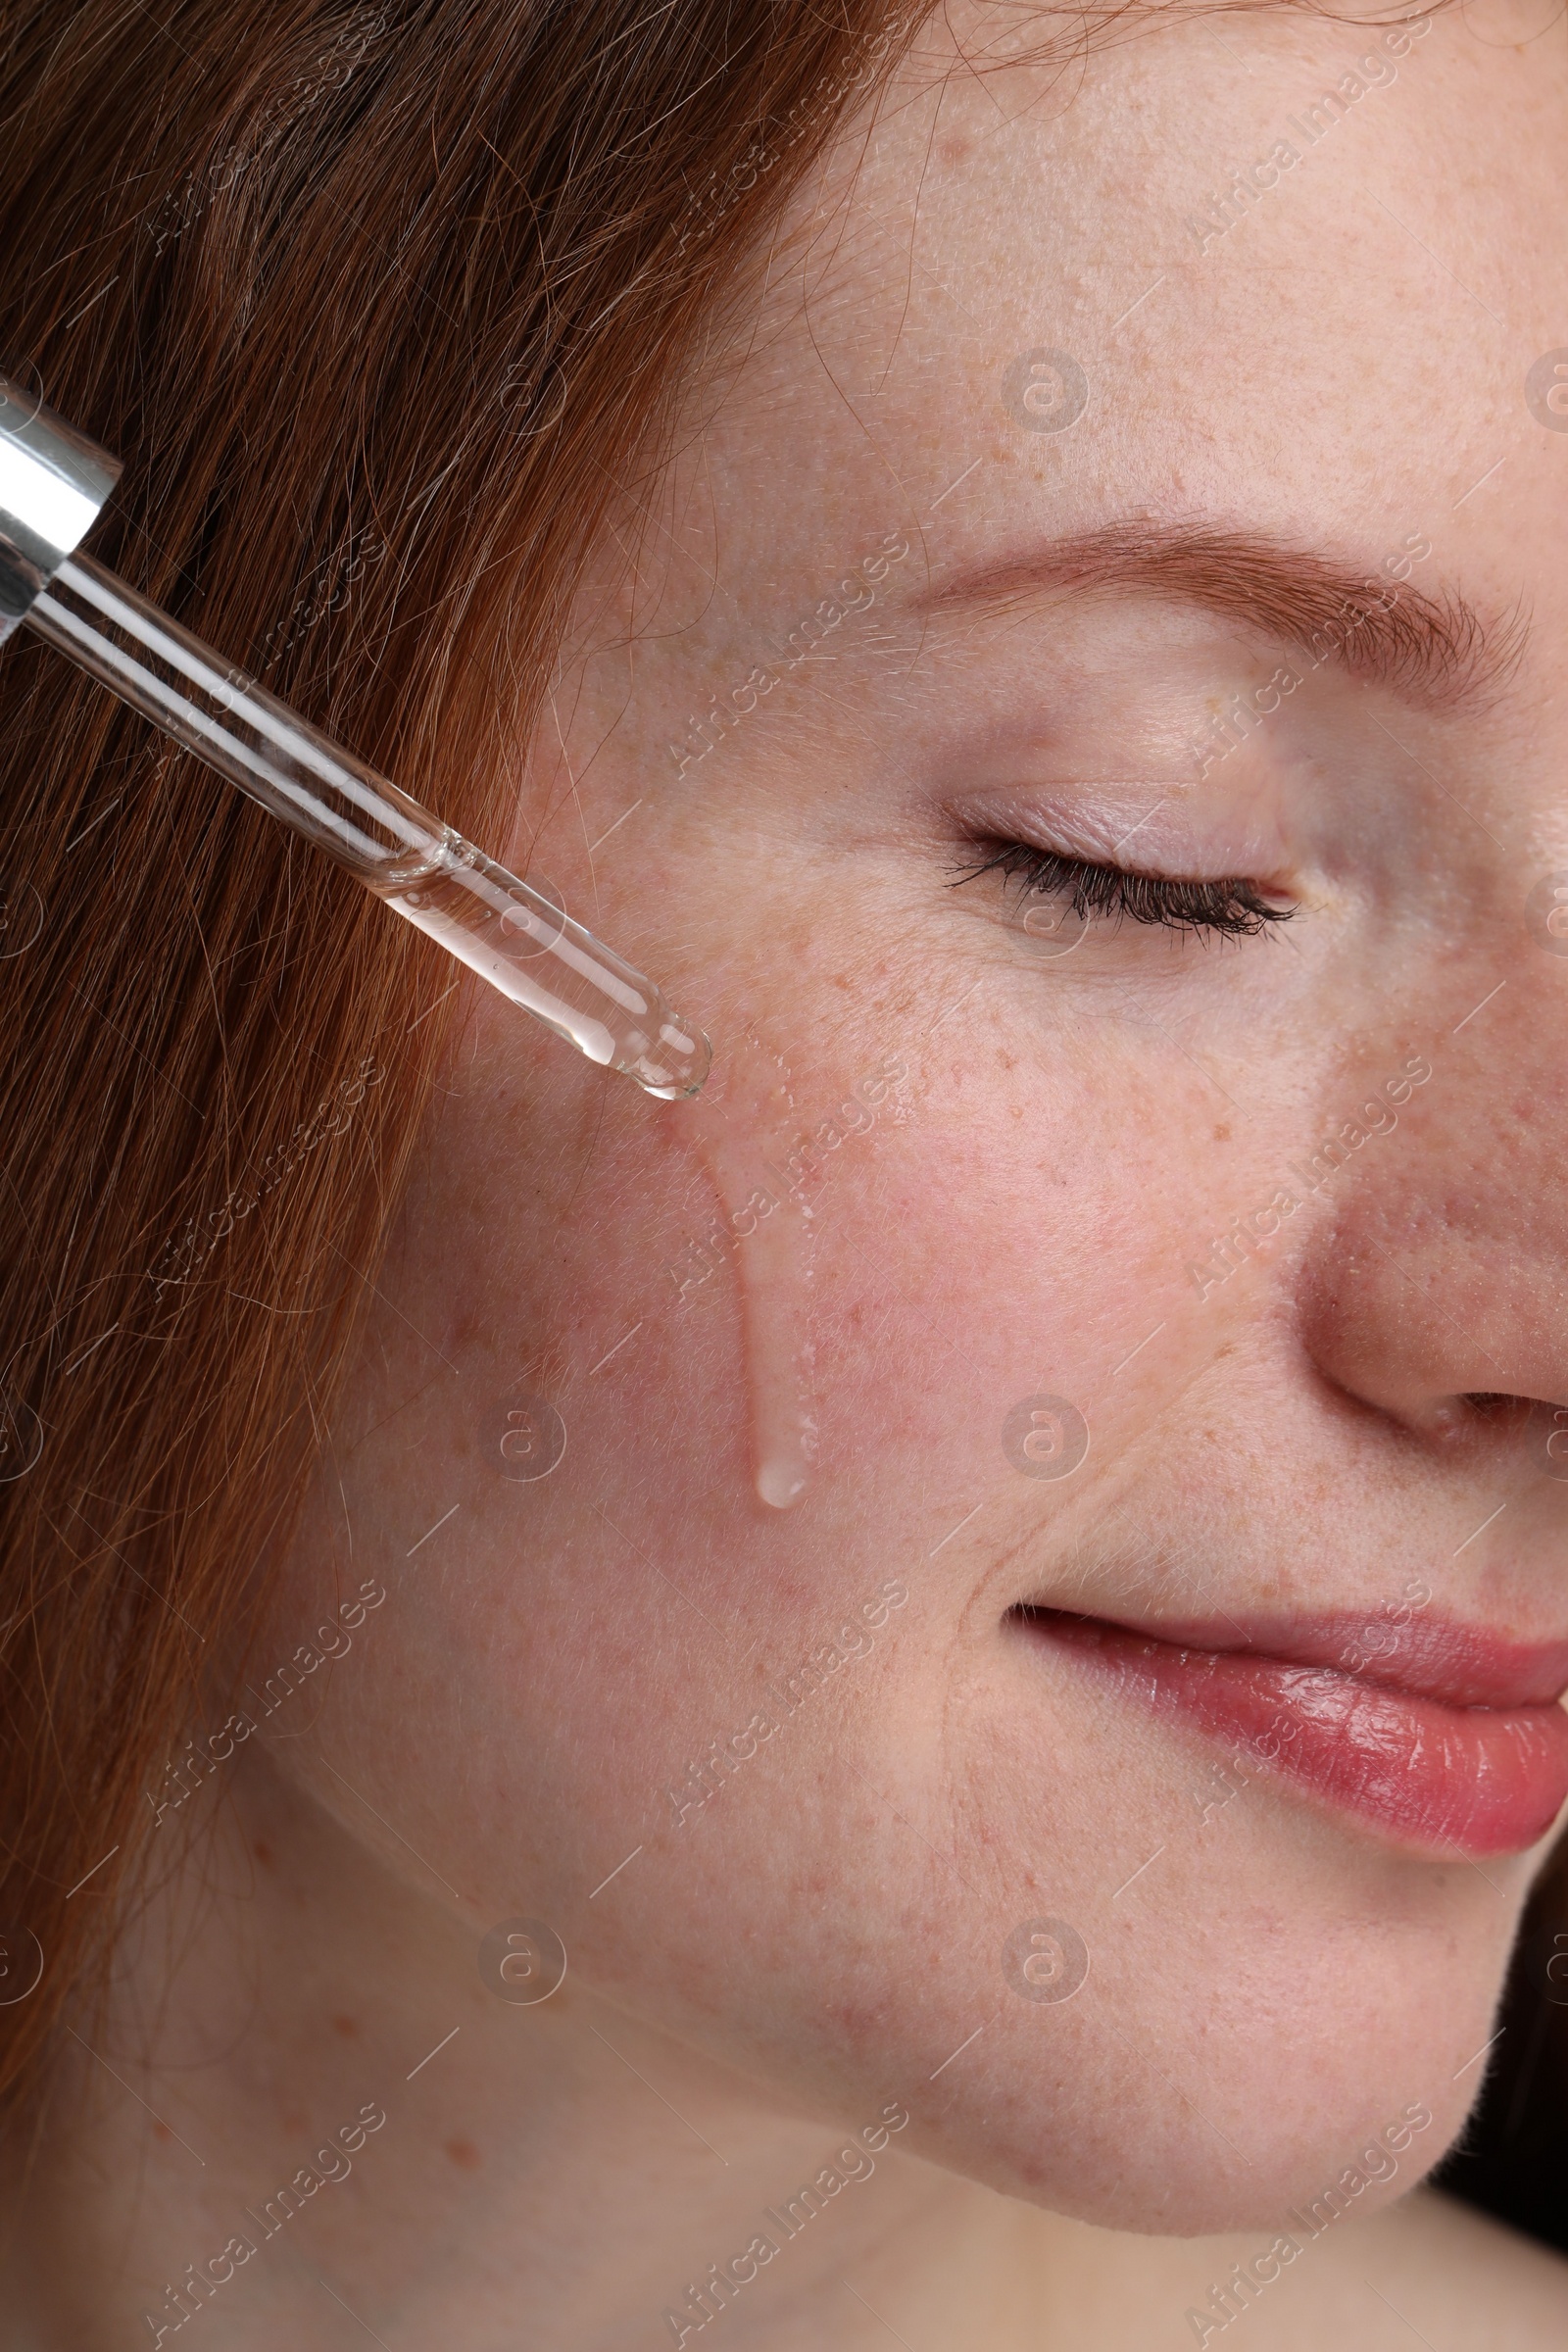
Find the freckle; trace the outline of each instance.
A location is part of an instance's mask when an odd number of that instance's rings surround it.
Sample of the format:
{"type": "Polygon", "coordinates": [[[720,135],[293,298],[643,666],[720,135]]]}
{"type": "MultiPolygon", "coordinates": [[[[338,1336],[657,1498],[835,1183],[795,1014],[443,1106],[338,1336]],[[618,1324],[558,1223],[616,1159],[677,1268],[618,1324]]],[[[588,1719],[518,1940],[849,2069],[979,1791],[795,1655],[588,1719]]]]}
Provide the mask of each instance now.
{"type": "Polygon", "coordinates": [[[347,2039],[357,2038],[359,2032],[358,2022],[352,2017],[345,2015],[334,2015],[331,2020],[331,2024],[338,2034],[347,2039]]]}
{"type": "Polygon", "coordinates": [[[275,1864],[275,1856],[270,1846],[264,1840],[258,1839],[253,1849],[257,1861],[265,1868],[272,1868],[275,1864]]]}
{"type": "Polygon", "coordinates": [[[469,2170],[477,2169],[481,2161],[479,2153],[472,2142],[459,2138],[444,2143],[445,2152],[454,2164],[461,2169],[469,2170]]]}

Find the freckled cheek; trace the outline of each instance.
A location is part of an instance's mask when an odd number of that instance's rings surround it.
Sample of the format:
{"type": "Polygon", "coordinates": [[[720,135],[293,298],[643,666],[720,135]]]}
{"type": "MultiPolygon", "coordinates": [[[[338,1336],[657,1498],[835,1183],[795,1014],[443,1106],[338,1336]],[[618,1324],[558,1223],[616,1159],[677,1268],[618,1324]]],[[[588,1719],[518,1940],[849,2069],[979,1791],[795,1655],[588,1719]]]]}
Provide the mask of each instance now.
{"type": "Polygon", "coordinates": [[[849,1182],[823,1196],[819,1215],[816,1333],[829,1438],[835,1397],[859,1446],[955,1461],[991,1474],[1002,1412],[1031,1386],[1074,1396],[1098,1390],[1112,1363],[1160,1316],[1147,1301],[1181,1281],[1193,1203],[1214,1176],[1177,1132],[1162,1158],[1114,1112],[1063,1091],[1055,1104],[1008,1080],[988,1102],[962,1088],[946,1103],[927,1096],[906,1128],[883,1138],[874,1173],[859,1190],[849,1182]],[[1010,1116],[1014,1099],[1027,1105],[1023,1122],[1010,1116]]]}
{"type": "Polygon", "coordinates": [[[488,1067],[470,1074],[463,1100],[436,1105],[402,1210],[400,1260],[425,1294],[419,1327],[465,1367],[469,1354],[515,1356],[518,1349],[591,1337],[657,1283],[663,1246],[700,1215],[688,1166],[670,1149],[666,1106],[642,1097],[622,1078],[602,1080],[573,1066],[552,1085],[534,1065],[556,1049],[528,1037],[527,1086],[513,1073],[515,1054],[493,1053],[488,1067]]]}
{"type": "Polygon", "coordinates": [[[810,1206],[809,1339],[815,1350],[824,1464],[850,1445],[872,1457],[948,1446],[970,1424],[978,1446],[1021,1384],[1046,1378],[1064,1395],[1099,1376],[1106,1348],[1133,1345],[1160,1311],[1145,1312],[1151,1290],[1181,1281],[1194,1230],[1250,1203],[1255,1191],[1193,1126],[1190,1104],[1164,1074],[1128,1054],[1065,1059],[1008,1006],[1007,1054],[976,1049],[959,1013],[930,1043],[878,1014],[831,1064],[795,1051],[792,1110],[774,1143],[811,1139],[795,1172],[785,1151],[758,1152],[773,1163],[720,1187],[682,1108],[650,1103],[613,1082],[595,1095],[574,1069],[556,1105],[501,1101],[472,1073],[486,1111],[460,1104],[416,1233],[430,1291],[449,1310],[446,1326],[415,1317],[480,1385],[513,1382],[524,1360],[543,1364],[542,1385],[570,1388],[575,1467],[595,1443],[627,1471],[659,1465],[660,1490],[674,1503],[695,1474],[747,1486],[745,1366],[748,1305],[766,1313],[788,1268],[782,1246],[792,1172],[810,1206]],[[859,1083],[891,1053],[909,1072],[897,1086],[859,1083]],[[753,1200],[754,1177],[772,1189],[773,1210],[753,1200]],[[602,1396],[619,1399],[620,1418],[599,1412],[602,1396]]]}
{"type": "Polygon", "coordinates": [[[754,1170],[723,1193],[683,1113],[609,1088],[590,1104],[580,1080],[565,1094],[576,1118],[545,1118],[526,1106],[458,1128],[416,1228],[429,1294],[446,1304],[446,1323],[410,1310],[488,1399],[532,1364],[541,1391],[569,1399],[571,1480],[599,1476],[627,1491],[651,1477],[667,1509],[689,1508],[694,1483],[717,1486],[749,1510],[747,1331],[786,1305],[791,1173],[810,1206],[807,1328],[814,1355],[824,1473],[853,1454],[863,1470],[951,1454],[987,1470],[1001,1415],[1030,1386],[1087,1394],[1164,1310],[1149,1300],[1182,1282],[1195,1232],[1221,1231],[1226,1212],[1269,1197],[1200,1132],[1166,1078],[1127,1056],[1067,1068],[1014,1046],[1005,1058],[906,1043],[888,1035],[798,1080],[790,1134],[813,1138],[834,1107],[854,1109],[884,1044],[901,1046],[909,1075],[859,1106],[860,1132],[846,1111],[791,1171],[787,1153],[771,1150],[773,1210],[752,1200],[754,1170]]]}

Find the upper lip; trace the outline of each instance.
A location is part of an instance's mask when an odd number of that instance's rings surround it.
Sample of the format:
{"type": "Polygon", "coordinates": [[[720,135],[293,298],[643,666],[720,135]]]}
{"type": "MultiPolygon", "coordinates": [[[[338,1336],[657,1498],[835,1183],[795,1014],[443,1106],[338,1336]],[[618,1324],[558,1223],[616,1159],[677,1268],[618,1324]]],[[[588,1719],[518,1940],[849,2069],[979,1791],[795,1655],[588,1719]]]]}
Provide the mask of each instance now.
{"type": "Polygon", "coordinates": [[[1125,1634],[1185,1650],[1247,1656],[1292,1668],[1322,1670],[1456,1707],[1503,1708],[1556,1701],[1568,1688],[1568,1639],[1530,1643],[1422,1606],[1400,1625],[1379,1611],[1236,1616],[1226,1613],[1175,1618],[1100,1617],[1029,1603],[1028,1613],[1115,1627],[1125,1634]]]}

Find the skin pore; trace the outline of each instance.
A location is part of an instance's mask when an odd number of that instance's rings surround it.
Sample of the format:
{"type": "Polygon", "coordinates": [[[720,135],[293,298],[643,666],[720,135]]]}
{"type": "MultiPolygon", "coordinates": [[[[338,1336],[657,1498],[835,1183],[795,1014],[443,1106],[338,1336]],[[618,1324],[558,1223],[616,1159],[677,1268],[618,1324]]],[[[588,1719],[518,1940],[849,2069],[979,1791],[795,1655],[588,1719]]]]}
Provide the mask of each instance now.
{"type": "Polygon", "coordinates": [[[160,1826],[170,1862],[127,1938],[107,2040],[67,2046],[46,2161],[8,2257],[6,2344],[431,2345],[730,2346],[1178,2346],[1244,2327],[1252,2346],[1457,2344],[1559,2341],[1568,2270],[1410,2187],[1457,2133],[1477,2088],[1512,1929],[1546,1841],[1479,1856],[1372,1825],[1111,1683],[1019,1613],[1029,1606],[1133,1621],[1423,1613],[1535,1644],[1568,1636],[1564,1487],[1544,1473],[1543,1414],[1565,1401],[1563,958],[1531,897],[1568,858],[1563,789],[1568,440],[1525,378],[1562,341],[1564,26],[1490,0],[1399,33],[1287,15],[1171,21],[1070,74],[930,72],[982,17],[932,29],[870,134],[841,141],[708,370],[670,474],[605,544],[542,735],[521,754],[512,844],[715,1041],[714,1076],[698,1105],[654,1104],[467,992],[359,1363],[252,1672],[256,1728],[160,1826]],[[1229,938],[1123,919],[974,870],[1007,846],[1196,884],[1247,881],[1263,915],[1229,938]],[[568,1970],[547,2000],[514,2001],[489,1936],[528,1920],[561,1937],[568,1970]],[[778,2246],[701,2329],[703,2280],[764,2233],[778,2246]],[[792,2236],[766,2220],[830,2166],[836,2184],[792,2236]],[[1287,2219],[1352,2175],[1340,2217],[1316,2234],[1287,2219]],[[286,2223],[256,2220],[301,2168],[316,2182],[286,2223]],[[566,1447],[547,1477],[515,1476],[553,1427],[566,1447]],[[1353,630],[1303,643],[1376,578],[1353,630]],[[1319,1187],[1298,1173],[1338,1134],[1344,1164],[1319,1187]]]}

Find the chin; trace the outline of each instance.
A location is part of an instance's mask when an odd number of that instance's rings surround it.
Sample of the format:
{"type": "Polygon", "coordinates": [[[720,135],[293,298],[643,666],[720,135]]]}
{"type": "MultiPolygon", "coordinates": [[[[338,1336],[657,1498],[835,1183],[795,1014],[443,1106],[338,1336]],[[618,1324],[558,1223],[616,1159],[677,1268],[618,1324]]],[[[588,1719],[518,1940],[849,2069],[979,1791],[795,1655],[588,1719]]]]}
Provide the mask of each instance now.
{"type": "MultiPolygon", "coordinates": [[[[1449,1869],[1346,1842],[1320,1825],[1264,1821],[1260,1807],[1250,1837],[1237,1838],[1127,1917],[1075,1895],[1069,1873],[1054,1872],[1028,1908],[1084,1920],[1090,1960],[1081,1983],[1060,1997],[1026,1998],[997,1977],[978,1976],[908,2023],[899,2048],[881,2051],[873,2076],[900,2088],[913,2118],[902,2147],[1014,2197],[1107,2230],[1174,2236],[1287,2230],[1301,2239],[1401,2197],[1435,2167],[1460,2132],[1483,2083],[1516,1907],[1461,1861],[1449,1869]]],[[[1018,1929],[992,1917],[985,1942],[1000,1952],[1018,1929]]]]}
{"type": "Polygon", "coordinates": [[[1303,2246],[1338,2223],[1367,2216],[1408,2192],[1438,2164],[1463,2126],[1469,2102],[1456,2096],[1440,2103],[1388,2088],[1340,2118],[1307,2113],[1265,2079],[1258,2082],[1246,2150],[1227,2135],[1237,2117],[1206,2119],[1158,2077],[1139,2106],[1129,2099],[1078,2130],[1079,2106],[1042,2132],[1039,2115],[1000,2097],[966,2118],[950,2115],[938,2132],[910,2130],[907,2150],[1012,2197],[1109,2231],[1191,2238],[1255,2230],[1263,2240],[1287,2230],[1303,2246]]]}

